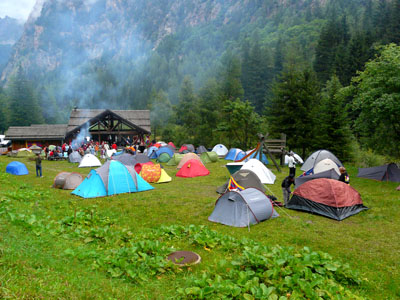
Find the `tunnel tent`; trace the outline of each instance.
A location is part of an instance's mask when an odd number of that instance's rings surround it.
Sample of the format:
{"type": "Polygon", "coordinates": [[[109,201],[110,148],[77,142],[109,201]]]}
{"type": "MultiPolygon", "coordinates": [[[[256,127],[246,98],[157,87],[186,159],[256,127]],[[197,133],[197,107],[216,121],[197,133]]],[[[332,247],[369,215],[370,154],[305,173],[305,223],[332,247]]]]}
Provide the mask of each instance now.
{"type": "Polygon", "coordinates": [[[303,184],[294,190],[293,195],[285,206],[290,209],[298,210],[320,215],[340,221],[369,208],[364,206],[360,195],[353,187],[343,182],[336,180],[324,178],[314,179],[303,184]]]}
{"type": "Polygon", "coordinates": [[[133,166],[133,167],[139,162],[135,159],[134,155],[127,153],[122,153],[122,154],[115,156],[112,157],[112,160],[118,161],[124,164],[125,165],[133,166]]]}
{"type": "Polygon", "coordinates": [[[200,157],[194,153],[186,153],[188,154],[184,154],[177,167],[179,170],[187,161],[192,160],[197,160],[202,164],[200,157]]]}
{"type": "Polygon", "coordinates": [[[175,153],[172,158],[168,161],[167,165],[170,166],[177,166],[183,157],[184,155],[185,154],[175,153]]]}
{"type": "Polygon", "coordinates": [[[212,151],[210,152],[203,152],[200,156],[200,158],[203,163],[204,164],[213,162],[217,162],[218,160],[218,154],[212,151]]]}
{"type": "Polygon", "coordinates": [[[148,183],[138,174],[136,172],[133,167],[124,165],[118,161],[110,160],[101,167],[95,170],[91,170],[89,174],[85,179],[72,193],[73,194],[85,198],[91,198],[115,195],[122,193],[129,193],[145,191],[154,189],[149,183],[148,183]]]}
{"type": "Polygon", "coordinates": [[[220,223],[225,225],[237,227],[247,227],[251,225],[257,224],[262,221],[280,216],[275,211],[269,198],[262,192],[255,188],[248,188],[242,191],[228,191],[219,198],[216,203],[213,211],[208,220],[212,222],[220,223]]]}
{"type": "Polygon", "coordinates": [[[75,172],[62,172],[58,174],[57,174],[55,178],[54,179],[53,188],[57,188],[67,190],[73,190],[77,188],[82,182],[84,177],[80,174],[75,172]]]}
{"type": "Polygon", "coordinates": [[[222,144],[217,144],[217,146],[216,144],[212,150],[214,152],[216,152],[219,157],[225,157],[227,155],[228,151],[228,149],[222,144]]]}
{"type": "Polygon", "coordinates": [[[11,161],[6,167],[6,173],[13,174],[11,175],[16,175],[20,176],[29,174],[27,167],[23,163],[16,161],[11,161]]]}
{"type": "Polygon", "coordinates": [[[340,173],[339,168],[335,162],[328,158],[318,162],[314,167],[313,169],[313,173],[316,174],[327,171],[333,169],[340,177],[340,173]]]}
{"type": "Polygon", "coordinates": [[[80,168],[85,167],[94,167],[101,166],[101,163],[97,157],[92,154],[85,154],[80,163],[78,167],[80,168]]]}
{"type": "Polygon", "coordinates": [[[322,160],[329,158],[330,159],[336,163],[338,167],[342,167],[343,165],[341,162],[334,154],[327,150],[318,150],[313,153],[308,157],[304,163],[301,168],[302,171],[306,171],[306,172],[314,168],[316,164],[322,160]]]}
{"type": "Polygon", "coordinates": [[[400,169],[396,164],[392,163],[381,166],[366,168],[359,168],[358,171],[357,177],[358,177],[382,181],[400,182],[400,169]]]}
{"type": "Polygon", "coordinates": [[[68,161],[71,163],[80,163],[82,161],[82,157],[78,151],[74,151],[70,153],[68,157],[68,161]]]}
{"type": "Polygon", "coordinates": [[[147,155],[145,154],[139,153],[137,154],[136,154],[132,157],[139,163],[146,163],[150,161],[151,161],[147,155]]]}
{"type": "Polygon", "coordinates": [[[339,179],[339,175],[337,173],[334,169],[330,169],[316,174],[306,175],[308,176],[302,176],[295,178],[295,184],[296,188],[300,187],[303,184],[308,181],[320,178],[325,178],[337,180],[339,179]]]}
{"type": "Polygon", "coordinates": [[[256,159],[250,159],[249,161],[244,164],[241,168],[241,170],[250,170],[254,172],[258,177],[263,184],[274,184],[276,177],[263,163],[256,159]]]}
{"type": "Polygon", "coordinates": [[[222,194],[226,192],[226,191],[230,189],[230,183],[233,179],[239,186],[245,188],[243,189],[251,188],[255,188],[263,192],[265,194],[266,190],[264,186],[261,182],[259,178],[253,171],[249,170],[240,170],[231,175],[233,176],[226,181],[226,183],[221,186],[217,188],[217,193],[222,194]]]}
{"type": "Polygon", "coordinates": [[[201,161],[194,159],[190,159],[183,165],[177,173],[176,176],[179,177],[191,178],[201,176],[206,176],[210,173],[208,169],[203,165],[201,161]]]}

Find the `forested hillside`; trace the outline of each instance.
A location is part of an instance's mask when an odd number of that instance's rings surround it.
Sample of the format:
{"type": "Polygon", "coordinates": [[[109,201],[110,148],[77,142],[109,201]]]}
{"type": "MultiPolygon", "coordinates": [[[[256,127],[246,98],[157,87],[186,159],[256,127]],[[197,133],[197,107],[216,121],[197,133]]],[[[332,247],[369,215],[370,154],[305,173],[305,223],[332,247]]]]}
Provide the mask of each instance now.
{"type": "MultiPolygon", "coordinates": [[[[343,145],[343,159],[351,159],[351,142],[355,136],[362,146],[368,147],[373,144],[366,132],[368,118],[360,119],[363,102],[359,103],[361,75],[351,83],[359,71],[363,71],[366,62],[381,53],[395,57],[399,50],[393,45],[379,50],[377,46],[400,42],[400,0],[362,0],[346,1],[298,0],[294,1],[274,0],[165,1],[67,0],[61,1],[49,0],[44,3],[42,10],[29,20],[22,37],[13,50],[12,56],[2,74],[4,89],[0,100],[4,118],[0,121],[0,132],[10,125],[26,125],[39,122],[62,123],[66,121],[71,108],[76,105],[82,108],[139,109],[148,108],[152,110],[153,133],[163,139],[212,145],[217,142],[223,142],[231,146],[249,147],[254,141],[254,134],[260,130],[278,134],[283,131],[288,134],[289,146],[306,152],[317,144],[321,146],[343,145]],[[31,105],[17,109],[22,100],[31,105]],[[29,108],[30,118],[24,118],[29,108]]],[[[388,128],[384,126],[379,129],[398,141],[400,135],[396,119],[388,128]]],[[[398,148],[392,140],[393,147],[378,147],[381,153],[400,157],[398,148]]],[[[385,110],[388,114],[398,105],[394,99],[392,107],[385,110]]],[[[390,93],[400,93],[395,83],[390,93]]],[[[393,64],[393,76],[400,66],[393,64]]]]}

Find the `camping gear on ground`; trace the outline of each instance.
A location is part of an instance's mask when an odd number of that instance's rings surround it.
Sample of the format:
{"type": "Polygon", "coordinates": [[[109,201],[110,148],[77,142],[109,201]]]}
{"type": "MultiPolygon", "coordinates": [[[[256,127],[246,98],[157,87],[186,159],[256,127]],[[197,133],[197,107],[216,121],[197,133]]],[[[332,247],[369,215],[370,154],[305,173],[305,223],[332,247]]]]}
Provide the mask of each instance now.
{"type": "Polygon", "coordinates": [[[228,170],[230,174],[233,174],[241,169],[245,163],[243,162],[234,162],[232,163],[228,163],[225,165],[228,170]]]}
{"type": "Polygon", "coordinates": [[[392,163],[386,165],[374,167],[366,168],[359,168],[358,171],[357,177],[372,179],[380,181],[400,182],[400,169],[396,164],[392,163]]]}
{"type": "Polygon", "coordinates": [[[230,226],[239,227],[246,227],[255,224],[257,224],[262,221],[280,216],[275,211],[271,202],[264,193],[255,188],[248,188],[242,191],[229,191],[221,196],[217,201],[214,210],[207,220],[230,226]]]}
{"type": "Polygon", "coordinates": [[[218,154],[212,151],[210,152],[203,152],[200,156],[200,158],[203,163],[204,164],[213,162],[217,162],[218,160],[218,154]]]}
{"type": "Polygon", "coordinates": [[[137,153],[139,154],[134,155],[133,158],[139,163],[146,163],[150,161],[149,157],[145,154],[137,153]]]}
{"type": "Polygon", "coordinates": [[[341,220],[367,209],[363,204],[360,194],[351,186],[340,181],[326,178],[321,178],[309,181],[296,188],[291,198],[286,205],[287,208],[313,213],[337,220],[341,220]]]}
{"type": "Polygon", "coordinates": [[[176,176],[178,177],[182,177],[189,178],[187,177],[193,178],[191,177],[206,176],[210,174],[209,170],[203,165],[201,161],[194,159],[190,159],[183,165],[177,173],[176,176]]]}
{"type": "Polygon", "coordinates": [[[212,150],[213,152],[218,153],[216,154],[220,157],[225,157],[228,152],[228,149],[222,144],[217,144],[217,146],[216,144],[212,150]]]}
{"type": "MultiPolygon", "coordinates": [[[[298,155],[299,154],[293,153],[293,155],[295,159],[295,161],[297,160],[296,164],[297,163],[298,164],[302,164],[304,163],[303,159],[298,155]]],[[[289,157],[286,153],[285,158],[285,162],[284,160],[285,165],[288,165],[288,161],[289,157]]]]}
{"type": "Polygon", "coordinates": [[[205,152],[209,152],[208,151],[203,145],[200,145],[196,150],[196,152],[197,154],[201,154],[205,152]]]}
{"type": "Polygon", "coordinates": [[[309,156],[304,163],[301,168],[301,170],[306,171],[306,172],[314,168],[315,165],[322,160],[329,158],[330,159],[334,162],[335,162],[338,167],[342,167],[343,165],[341,162],[334,154],[327,150],[318,150],[309,156]]]}
{"type": "Polygon", "coordinates": [[[137,163],[134,167],[135,171],[139,174],[140,174],[141,170],[144,164],[145,165],[153,165],[155,164],[151,161],[144,163],[137,163]]]}
{"type": "Polygon", "coordinates": [[[123,154],[115,156],[112,157],[112,160],[115,160],[120,162],[124,164],[124,165],[128,165],[134,167],[138,162],[134,157],[134,155],[127,153],[123,153],[123,154]]]}
{"type": "Polygon", "coordinates": [[[174,155],[174,151],[170,149],[171,148],[164,146],[166,147],[160,147],[156,152],[156,157],[159,157],[161,154],[166,153],[168,154],[170,158],[174,155]]]}
{"type": "Polygon", "coordinates": [[[163,163],[167,163],[171,158],[168,153],[163,153],[157,158],[157,162],[163,163]]]}
{"type": "MultiPolygon", "coordinates": [[[[254,158],[259,160],[259,156],[258,154],[256,158],[256,151],[253,151],[256,149],[253,149],[246,151],[246,155],[250,154],[251,155],[244,160],[246,162],[251,159],[254,158]],[[254,153],[251,153],[252,152],[254,153]]],[[[261,160],[265,165],[269,164],[269,162],[265,154],[263,153],[262,152],[261,160]]]]}
{"type": "Polygon", "coordinates": [[[334,169],[329,169],[329,170],[315,174],[308,175],[306,176],[302,176],[295,178],[295,184],[296,188],[300,187],[303,184],[308,181],[320,178],[325,178],[337,180],[339,179],[339,175],[337,173],[334,169]]]}
{"type": "Polygon", "coordinates": [[[97,157],[92,154],[85,154],[82,159],[78,167],[80,168],[85,167],[94,167],[101,166],[101,163],[97,157]]]}
{"type": "Polygon", "coordinates": [[[16,161],[12,161],[14,162],[10,162],[6,167],[6,173],[8,173],[14,175],[25,175],[29,174],[29,173],[26,167],[23,163],[16,161]]]}
{"type": "Polygon", "coordinates": [[[186,153],[188,154],[184,154],[177,167],[179,169],[188,161],[193,159],[196,160],[197,160],[202,164],[201,160],[198,155],[197,155],[194,153],[186,153]]]}
{"type": "Polygon", "coordinates": [[[227,190],[231,190],[235,189],[234,185],[238,185],[240,189],[255,188],[263,192],[263,193],[267,192],[264,186],[261,182],[257,175],[252,171],[250,170],[240,170],[231,175],[233,176],[231,176],[227,181],[225,184],[217,188],[217,193],[222,194],[226,192],[227,190]],[[234,182],[231,182],[233,178],[234,182]]]}
{"type": "Polygon", "coordinates": [[[175,153],[172,158],[168,161],[167,165],[170,166],[177,166],[181,160],[183,158],[184,154],[175,153]]]}
{"type": "Polygon", "coordinates": [[[332,169],[340,176],[340,173],[339,168],[336,164],[335,162],[328,158],[320,161],[316,164],[315,165],[313,169],[313,173],[316,174],[332,169]]]}
{"type": "Polygon", "coordinates": [[[36,145],[32,145],[34,146],[29,147],[29,150],[33,152],[35,154],[40,154],[42,152],[42,148],[36,145]]]}
{"type": "Polygon", "coordinates": [[[146,155],[147,153],[147,155],[150,159],[154,159],[157,158],[156,152],[158,151],[158,148],[154,146],[150,146],[152,147],[148,148],[146,155]]]}
{"type": "Polygon", "coordinates": [[[68,161],[71,163],[80,163],[82,161],[82,157],[78,151],[73,151],[68,157],[68,161]]]}
{"type": "Polygon", "coordinates": [[[96,197],[109,196],[122,193],[129,193],[145,191],[153,189],[154,188],[136,173],[133,167],[124,165],[118,161],[110,160],[101,167],[95,170],[91,170],[89,174],[85,179],[85,180],[71,193],[84,198],[92,198],[96,197]]]}
{"type": "Polygon", "coordinates": [[[225,160],[229,160],[236,161],[241,159],[246,155],[245,152],[240,149],[236,148],[231,148],[228,153],[225,157],[225,160]]]}
{"type": "Polygon", "coordinates": [[[201,259],[201,258],[197,253],[189,251],[176,251],[168,255],[167,259],[171,261],[173,263],[180,266],[191,265],[192,265],[200,263],[201,259]]]}
{"type": "Polygon", "coordinates": [[[58,174],[57,174],[54,180],[53,187],[55,188],[67,190],[73,190],[77,188],[82,182],[84,177],[80,174],[75,172],[62,172],[58,174]]]}
{"type": "Polygon", "coordinates": [[[256,159],[250,159],[249,161],[245,163],[241,169],[242,170],[250,170],[254,172],[259,178],[262,184],[274,184],[276,177],[263,163],[256,159]]]}

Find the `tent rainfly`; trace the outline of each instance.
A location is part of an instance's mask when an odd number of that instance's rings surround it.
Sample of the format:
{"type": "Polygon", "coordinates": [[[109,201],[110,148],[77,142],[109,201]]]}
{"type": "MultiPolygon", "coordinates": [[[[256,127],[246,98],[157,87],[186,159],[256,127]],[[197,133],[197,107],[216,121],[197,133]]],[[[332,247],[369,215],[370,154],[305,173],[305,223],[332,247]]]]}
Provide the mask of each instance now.
{"type": "Polygon", "coordinates": [[[122,153],[124,154],[114,156],[113,155],[112,160],[115,160],[120,162],[124,164],[125,165],[133,166],[133,167],[138,163],[136,159],[135,160],[134,155],[127,153],[122,153]]]}
{"type": "Polygon", "coordinates": [[[14,175],[25,175],[29,174],[29,173],[26,167],[23,163],[16,161],[12,161],[14,162],[10,162],[6,167],[6,173],[8,173],[14,175]]]}
{"type": "Polygon", "coordinates": [[[274,184],[276,177],[263,163],[256,159],[250,159],[249,161],[245,163],[241,169],[242,170],[250,170],[254,172],[259,178],[262,184],[274,184]]]}
{"type": "Polygon", "coordinates": [[[201,176],[206,176],[210,173],[208,169],[203,165],[201,161],[194,159],[190,159],[184,164],[176,174],[177,177],[182,177],[189,178],[201,176]]]}
{"type": "Polygon", "coordinates": [[[247,155],[246,154],[246,153],[240,149],[236,148],[231,148],[228,153],[225,157],[225,160],[230,160],[235,161],[240,160],[247,155]]]}
{"type": "Polygon", "coordinates": [[[357,177],[372,179],[380,181],[400,182],[400,169],[396,164],[392,163],[386,165],[368,168],[359,168],[357,177]]]}
{"type": "Polygon", "coordinates": [[[275,211],[271,202],[267,196],[256,188],[249,188],[242,191],[229,191],[221,196],[217,201],[214,210],[207,220],[230,226],[239,227],[246,227],[255,224],[257,224],[262,221],[280,216],[275,211]]]}
{"type": "Polygon", "coordinates": [[[296,188],[300,187],[300,186],[308,181],[320,178],[325,178],[338,180],[339,179],[339,175],[337,173],[334,169],[329,169],[329,170],[315,174],[311,174],[311,175],[297,177],[295,180],[295,184],[296,188]]]}
{"type": "Polygon", "coordinates": [[[80,163],[78,167],[80,168],[85,167],[94,167],[101,166],[101,163],[97,157],[92,154],[85,154],[80,163]]]}
{"type": "Polygon", "coordinates": [[[194,153],[186,153],[188,154],[184,154],[177,167],[178,169],[182,168],[183,165],[188,161],[194,159],[192,160],[197,160],[202,164],[200,157],[194,153]]]}
{"type": "Polygon", "coordinates": [[[340,176],[340,173],[339,168],[335,162],[328,158],[320,161],[316,164],[315,165],[313,169],[313,173],[316,174],[332,169],[340,176]]]}
{"type": "Polygon", "coordinates": [[[82,183],[83,179],[82,175],[78,173],[74,172],[61,172],[56,176],[54,180],[53,187],[56,188],[68,190],[73,190],[75,189],[82,183]]]}
{"type": "Polygon", "coordinates": [[[306,171],[306,172],[314,168],[316,164],[322,160],[329,158],[330,159],[336,163],[338,167],[342,167],[343,165],[341,162],[334,154],[327,150],[318,150],[309,156],[304,163],[301,168],[301,170],[306,171]]]}
{"type": "MultiPolygon", "coordinates": [[[[239,186],[245,189],[251,188],[255,188],[263,192],[265,194],[266,190],[264,186],[261,182],[259,178],[253,171],[249,170],[240,170],[236,172],[231,176],[239,186]]],[[[230,185],[231,179],[230,177],[225,184],[217,188],[217,193],[222,194],[226,192],[226,191],[230,189],[230,185]]]]}

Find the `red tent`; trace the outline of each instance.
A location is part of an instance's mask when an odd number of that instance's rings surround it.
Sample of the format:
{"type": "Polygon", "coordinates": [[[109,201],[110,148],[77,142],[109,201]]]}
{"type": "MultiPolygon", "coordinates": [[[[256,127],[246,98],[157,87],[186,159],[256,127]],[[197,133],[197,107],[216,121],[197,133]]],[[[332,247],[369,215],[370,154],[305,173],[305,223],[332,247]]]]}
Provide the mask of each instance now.
{"type": "Polygon", "coordinates": [[[154,163],[150,161],[149,162],[143,163],[138,163],[134,166],[135,170],[138,174],[140,173],[143,165],[154,165],[154,163]]]}
{"type": "Polygon", "coordinates": [[[185,150],[189,150],[188,149],[186,145],[182,145],[178,152],[181,153],[185,150]]]}
{"type": "Polygon", "coordinates": [[[200,161],[193,159],[188,161],[187,161],[177,173],[176,176],[179,177],[184,177],[188,178],[189,177],[193,177],[204,176],[209,175],[209,171],[200,161]]]}
{"type": "Polygon", "coordinates": [[[176,147],[173,142],[169,142],[168,145],[172,146],[175,150],[176,148],[176,147]]]}
{"type": "Polygon", "coordinates": [[[287,208],[309,212],[321,215],[338,220],[342,220],[359,212],[368,208],[364,206],[360,195],[354,188],[349,185],[337,180],[324,178],[319,178],[307,182],[303,184],[295,190],[292,197],[286,205],[287,208]]]}

